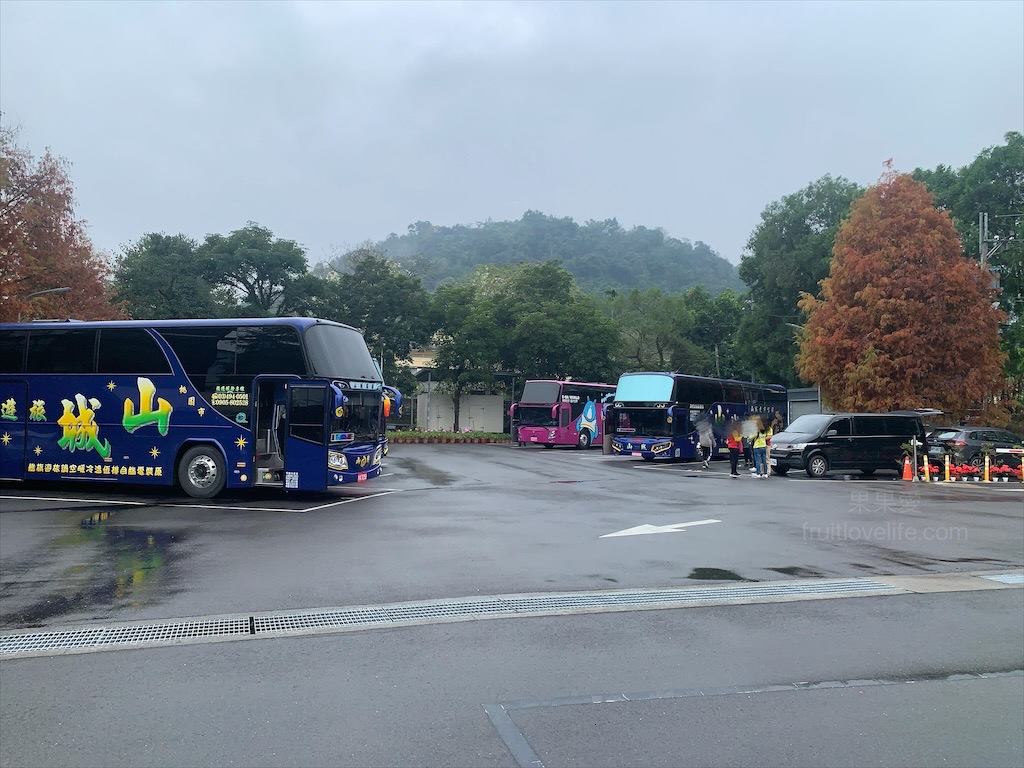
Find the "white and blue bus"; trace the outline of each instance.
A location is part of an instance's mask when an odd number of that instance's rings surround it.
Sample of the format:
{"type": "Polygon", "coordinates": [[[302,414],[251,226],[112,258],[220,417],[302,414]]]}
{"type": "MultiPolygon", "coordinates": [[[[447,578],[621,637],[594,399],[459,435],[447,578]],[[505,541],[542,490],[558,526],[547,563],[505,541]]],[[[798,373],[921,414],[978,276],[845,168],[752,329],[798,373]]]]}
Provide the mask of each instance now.
{"type": "Polygon", "coordinates": [[[226,488],[276,487],[288,490],[319,490],[378,477],[385,444],[382,416],[385,391],[380,372],[359,330],[346,325],[312,318],[149,320],[141,321],[0,323],[0,480],[87,480],[110,483],[179,484],[188,495],[208,499],[226,488]]]}
{"type": "Polygon", "coordinates": [[[712,455],[726,452],[727,428],[733,418],[743,423],[756,416],[767,426],[778,419],[785,423],[788,419],[788,399],[786,387],[776,384],[766,384],[662,372],[634,372],[623,374],[618,381],[614,402],[608,406],[609,430],[614,455],[639,457],[645,460],[694,460],[700,456],[700,439],[698,426],[703,422],[711,425],[713,436],[712,455]]]}

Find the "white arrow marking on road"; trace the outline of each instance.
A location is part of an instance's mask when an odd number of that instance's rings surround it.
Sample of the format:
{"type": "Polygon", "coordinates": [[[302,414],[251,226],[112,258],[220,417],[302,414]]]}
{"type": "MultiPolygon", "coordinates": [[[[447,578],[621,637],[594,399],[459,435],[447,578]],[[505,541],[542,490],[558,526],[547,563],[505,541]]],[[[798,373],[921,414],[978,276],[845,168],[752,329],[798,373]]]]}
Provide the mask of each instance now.
{"type": "Polygon", "coordinates": [[[696,521],[672,524],[668,525],[660,526],[645,524],[621,531],[600,536],[601,538],[653,534],[684,531],[688,527],[723,522],[714,518],[696,521]]]}

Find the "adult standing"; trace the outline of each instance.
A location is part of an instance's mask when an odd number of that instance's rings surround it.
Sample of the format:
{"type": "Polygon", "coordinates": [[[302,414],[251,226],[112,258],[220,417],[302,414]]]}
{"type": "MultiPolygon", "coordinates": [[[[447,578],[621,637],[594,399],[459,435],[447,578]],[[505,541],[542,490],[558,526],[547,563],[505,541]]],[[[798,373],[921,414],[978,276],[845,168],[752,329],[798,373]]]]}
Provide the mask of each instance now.
{"type": "Polygon", "coordinates": [[[730,477],[739,477],[738,468],[738,464],[740,453],[743,447],[743,437],[741,427],[739,421],[733,418],[729,426],[727,441],[727,447],[729,452],[730,464],[730,477]]]}
{"type": "Polygon", "coordinates": [[[695,424],[698,434],[698,447],[703,469],[709,468],[714,448],[715,441],[712,424],[706,415],[702,415],[695,420],[695,424]]]}
{"type": "Polygon", "coordinates": [[[769,441],[772,435],[772,431],[771,427],[764,427],[763,423],[759,417],[756,422],[757,426],[757,431],[753,437],[752,444],[755,463],[755,473],[757,477],[764,478],[768,478],[767,450],[769,441]]]}

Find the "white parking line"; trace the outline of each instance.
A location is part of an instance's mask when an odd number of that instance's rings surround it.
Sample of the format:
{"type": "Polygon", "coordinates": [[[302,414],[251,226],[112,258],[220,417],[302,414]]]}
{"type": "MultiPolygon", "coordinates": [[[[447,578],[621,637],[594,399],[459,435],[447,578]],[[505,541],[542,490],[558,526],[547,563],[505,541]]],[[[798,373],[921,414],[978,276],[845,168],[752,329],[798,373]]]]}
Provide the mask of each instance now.
{"type": "Polygon", "coordinates": [[[397,492],[397,490],[392,489],[369,495],[351,498],[309,508],[298,510],[303,513],[325,509],[330,507],[376,497],[388,495],[397,492]]]}
{"type": "Polygon", "coordinates": [[[192,503],[188,504],[172,503],[162,503],[158,501],[130,501],[111,499],[50,497],[34,496],[16,496],[0,495],[0,499],[7,500],[27,500],[82,504],[100,504],[130,506],[175,508],[184,509],[203,509],[233,511],[290,512],[309,512],[366,499],[395,493],[399,489],[381,489],[380,492],[364,496],[352,497],[325,504],[307,508],[295,509],[284,507],[277,507],[273,508],[248,506],[238,506],[192,503]]]}

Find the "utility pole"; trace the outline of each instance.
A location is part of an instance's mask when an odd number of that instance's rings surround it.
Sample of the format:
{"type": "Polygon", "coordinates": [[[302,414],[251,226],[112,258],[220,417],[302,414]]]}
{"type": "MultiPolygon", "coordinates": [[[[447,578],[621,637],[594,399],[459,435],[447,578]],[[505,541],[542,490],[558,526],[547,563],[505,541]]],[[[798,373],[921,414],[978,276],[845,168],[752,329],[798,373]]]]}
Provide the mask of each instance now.
{"type": "MultiPolygon", "coordinates": [[[[982,211],[979,215],[979,248],[980,266],[991,274],[991,288],[998,290],[1000,286],[1000,272],[999,267],[993,268],[989,266],[989,259],[993,256],[1003,247],[1015,240],[1012,234],[1007,238],[1000,238],[999,235],[989,236],[989,214],[982,211]]],[[[992,215],[997,219],[1005,218],[1014,219],[1020,219],[1023,214],[992,215]]]]}

